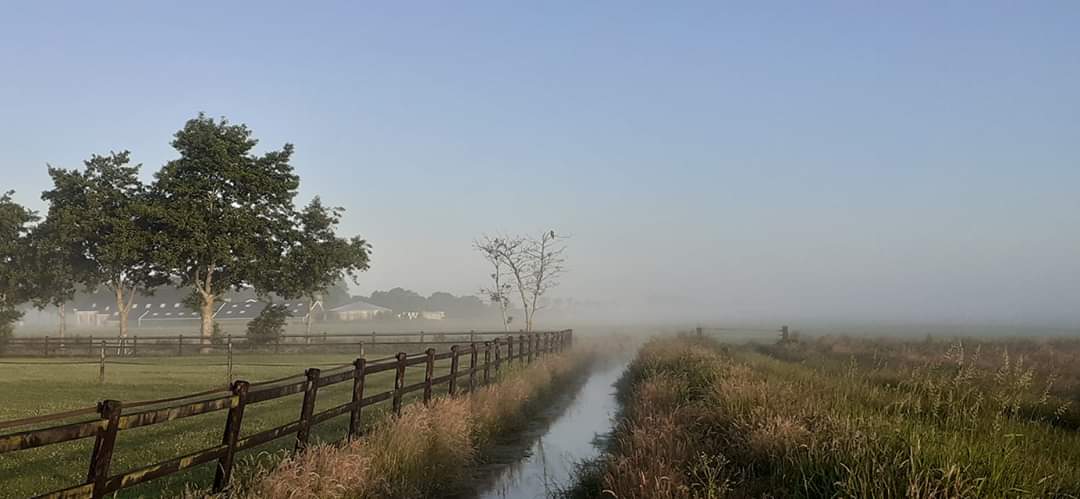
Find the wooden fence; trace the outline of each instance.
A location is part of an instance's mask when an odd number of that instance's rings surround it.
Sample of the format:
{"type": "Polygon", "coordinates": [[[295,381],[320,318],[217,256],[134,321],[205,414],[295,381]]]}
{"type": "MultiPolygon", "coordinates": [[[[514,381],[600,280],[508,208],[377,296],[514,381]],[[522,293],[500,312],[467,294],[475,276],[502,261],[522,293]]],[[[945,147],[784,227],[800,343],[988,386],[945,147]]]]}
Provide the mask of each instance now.
{"type": "Polygon", "coordinates": [[[4,339],[0,347],[0,355],[45,357],[64,356],[97,356],[101,347],[114,354],[129,356],[146,355],[180,356],[211,352],[224,352],[229,343],[239,350],[270,352],[318,352],[330,348],[355,347],[357,352],[371,346],[399,345],[404,343],[443,344],[448,345],[467,341],[471,343],[489,337],[505,336],[510,333],[502,331],[457,331],[451,332],[412,331],[391,333],[378,332],[338,334],[321,333],[308,335],[296,334],[285,334],[265,343],[253,342],[244,336],[226,335],[206,342],[198,335],[137,335],[121,338],[115,335],[96,336],[40,337],[16,337],[4,339]]]}
{"type": "Polygon", "coordinates": [[[454,345],[440,354],[432,347],[421,353],[399,353],[393,357],[369,362],[362,357],[347,365],[325,370],[310,368],[300,375],[258,383],[237,380],[227,389],[162,400],[126,403],[116,400],[103,400],[97,407],[0,423],[0,430],[67,420],[94,413],[90,420],[0,435],[0,454],[95,437],[85,482],[38,496],[52,498],[89,497],[95,498],[212,461],[218,461],[212,491],[219,492],[228,486],[237,453],[288,435],[295,435],[295,450],[301,450],[307,445],[312,427],[338,416],[349,415],[348,438],[361,434],[361,416],[363,408],[389,400],[394,414],[400,415],[403,395],[422,390],[423,403],[431,402],[434,386],[447,385],[450,396],[489,382],[505,362],[531,362],[537,356],[566,349],[572,342],[572,330],[564,330],[503,336],[464,347],[454,345]],[[228,410],[220,445],[112,476],[109,469],[118,434],[124,431],[223,410],[228,410]],[[299,393],[304,394],[298,419],[280,426],[245,436],[241,430],[245,407],[299,393]],[[319,389],[330,385],[352,382],[352,401],[314,413],[319,389]],[[365,377],[392,369],[396,373],[393,389],[376,394],[365,393],[365,377]],[[423,365],[424,381],[405,385],[406,369],[423,365]],[[449,373],[435,377],[435,362],[450,359],[449,373]],[[466,387],[460,387],[458,379],[468,376],[466,387]],[[466,356],[469,366],[461,367],[461,356],[466,356]]]}

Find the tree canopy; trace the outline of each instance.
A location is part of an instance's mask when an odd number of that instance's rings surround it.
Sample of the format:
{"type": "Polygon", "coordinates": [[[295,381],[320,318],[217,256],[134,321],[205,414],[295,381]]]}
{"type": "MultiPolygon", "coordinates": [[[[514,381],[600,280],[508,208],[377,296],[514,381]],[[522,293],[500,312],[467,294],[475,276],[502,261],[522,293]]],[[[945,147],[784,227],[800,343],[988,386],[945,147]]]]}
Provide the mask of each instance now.
{"type": "MultiPolygon", "coordinates": [[[[355,280],[359,272],[369,269],[370,245],[360,237],[346,238],[337,236],[336,231],[343,208],[325,208],[319,197],[315,197],[310,204],[297,214],[296,232],[292,237],[293,244],[287,249],[282,262],[276,269],[276,282],[270,284],[274,291],[286,298],[308,298],[311,308],[323,294],[345,276],[355,280]]],[[[310,333],[311,317],[310,309],[306,323],[310,333]]]]}
{"type": "Polygon", "coordinates": [[[28,285],[33,277],[29,272],[29,267],[25,265],[26,249],[31,230],[31,224],[37,220],[37,214],[11,199],[12,191],[0,194],[0,340],[11,335],[14,322],[22,318],[22,313],[16,306],[26,299],[30,291],[28,285]]]}
{"type": "Polygon", "coordinates": [[[191,288],[201,304],[202,336],[207,343],[212,335],[213,304],[222,291],[250,286],[265,292],[276,291],[281,277],[282,258],[296,242],[294,198],[300,181],[289,162],[293,152],[292,144],[260,155],[253,152],[257,142],[245,125],[234,125],[224,119],[216,120],[200,114],[176,133],[172,144],[180,157],[169,162],[156,174],[152,192],[154,210],[157,259],[161,267],[180,284],[191,288]]]}
{"type": "Polygon", "coordinates": [[[129,151],[90,156],[82,169],[47,168],[53,184],[41,197],[50,204],[45,221],[36,225],[37,215],[12,201],[10,192],[0,196],[0,331],[10,333],[10,325],[22,315],[15,306],[30,300],[40,308],[55,304],[61,313],[80,287],[91,293],[104,286],[114,293],[121,337],[126,336],[128,315],[136,295],[153,293],[153,289],[168,283],[190,291],[190,301],[200,309],[204,344],[211,340],[215,303],[226,290],[253,291],[259,295],[310,299],[311,303],[330,297],[342,304],[350,299],[344,278],[355,278],[370,265],[370,244],[361,237],[339,237],[336,232],[344,209],[325,206],[317,196],[300,211],[293,205],[300,182],[290,163],[294,146],[285,143],[281,149],[256,153],[257,141],[248,127],[199,114],[175,134],[171,144],[179,155],[155,173],[153,183],[147,186],[139,178],[140,165],[131,163],[129,151]]]}
{"type": "Polygon", "coordinates": [[[120,319],[120,336],[126,336],[128,310],[137,293],[146,292],[168,281],[166,276],[157,270],[149,219],[149,200],[147,187],[137,176],[141,165],[130,165],[130,152],[124,151],[103,156],[93,154],[82,171],[49,167],[49,173],[53,181],[53,189],[44,192],[41,197],[50,203],[44,236],[53,248],[39,252],[44,257],[54,257],[69,263],[73,266],[56,276],[58,287],[41,294],[51,300],[66,299],[68,280],[77,281],[89,289],[102,285],[114,292],[120,319]]]}

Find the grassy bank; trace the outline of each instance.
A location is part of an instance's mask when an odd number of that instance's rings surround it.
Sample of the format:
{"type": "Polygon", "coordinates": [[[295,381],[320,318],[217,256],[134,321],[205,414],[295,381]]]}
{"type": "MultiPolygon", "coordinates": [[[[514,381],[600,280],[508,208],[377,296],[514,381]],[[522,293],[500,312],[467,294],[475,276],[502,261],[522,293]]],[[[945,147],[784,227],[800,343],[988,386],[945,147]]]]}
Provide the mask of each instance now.
{"type": "MultiPolygon", "coordinates": [[[[815,343],[770,347],[730,347],[687,339],[663,339],[648,343],[619,386],[625,417],[612,439],[609,457],[586,468],[574,496],[632,498],[737,497],[1080,497],[1080,437],[1068,418],[1074,404],[1069,391],[1055,389],[1053,367],[1044,362],[1035,369],[1018,355],[991,354],[996,346],[973,350],[960,344],[928,347],[890,343],[835,349],[815,343]]],[[[1039,351],[1041,347],[1012,345],[1015,351],[1039,351]]],[[[1060,348],[1056,355],[1065,358],[1073,354],[1060,348]]]]}
{"type": "Polygon", "coordinates": [[[467,487],[468,467],[481,461],[484,453],[500,435],[519,430],[527,424],[530,409],[537,407],[573,378],[581,375],[592,357],[589,353],[574,352],[563,355],[546,357],[526,366],[515,366],[502,372],[497,383],[480,388],[474,393],[455,398],[438,397],[430,406],[415,404],[405,407],[401,418],[385,418],[362,438],[340,445],[318,445],[299,455],[287,458],[272,467],[241,474],[234,485],[236,495],[242,497],[300,498],[437,497],[467,487]]]}

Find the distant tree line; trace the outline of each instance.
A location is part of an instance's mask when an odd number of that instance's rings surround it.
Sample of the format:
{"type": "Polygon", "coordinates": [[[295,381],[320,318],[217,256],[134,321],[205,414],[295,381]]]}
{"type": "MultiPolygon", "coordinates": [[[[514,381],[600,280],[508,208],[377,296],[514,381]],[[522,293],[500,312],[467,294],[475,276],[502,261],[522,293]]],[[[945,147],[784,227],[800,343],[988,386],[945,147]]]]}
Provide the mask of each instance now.
{"type": "Polygon", "coordinates": [[[90,156],[81,169],[48,168],[54,186],[41,194],[49,206],[43,218],[13,201],[11,192],[0,194],[0,335],[8,336],[21,314],[18,304],[31,302],[40,308],[55,304],[61,315],[78,290],[107,289],[115,298],[120,337],[127,337],[128,317],[135,295],[152,293],[155,288],[170,282],[190,291],[190,302],[200,311],[202,341],[211,343],[215,305],[228,290],[255,289],[260,295],[315,301],[344,277],[352,278],[369,267],[370,243],[359,237],[341,237],[336,233],[343,209],[324,206],[318,196],[301,209],[294,204],[300,181],[290,163],[294,149],[291,144],[259,155],[254,152],[257,141],[246,126],[198,115],[175,134],[172,144],[178,156],[161,167],[150,184],[142,181],[128,151],[90,156]]]}
{"type": "Polygon", "coordinates": [[[366,302],[393,310],[395,313],[433,311],[445,312],[447,318],[458,319],[486,318],[495,313],[493,309],[484,303],[482,299],[476,296],[458,296],[445,292],[435,292],[426,298],[417,292],[399,287],[384,291],[374,291],[370,297],[361,297],[366,302]]]}

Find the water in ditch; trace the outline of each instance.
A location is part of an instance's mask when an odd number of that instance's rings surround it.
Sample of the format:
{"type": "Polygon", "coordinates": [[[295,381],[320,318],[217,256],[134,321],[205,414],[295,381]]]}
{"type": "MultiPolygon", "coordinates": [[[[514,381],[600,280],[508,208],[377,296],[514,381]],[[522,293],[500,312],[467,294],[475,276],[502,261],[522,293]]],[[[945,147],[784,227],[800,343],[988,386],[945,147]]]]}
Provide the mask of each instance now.
{"type": "Polygon", "coordinates": [[[572,485],[577,464],[597,457],[600,452],[598,438],[607,435],[612,428],[617,408],[614,384],[625,369],[627,362],[608,362],[595,368],[577,391],[552,404],[516,442],[507,442],[503,444],[507,451],[502,458],[488,465],[481,472],[487,485],[480,489],[475,497],[482,499],[526,499],[545,498],[572,485]]]}

